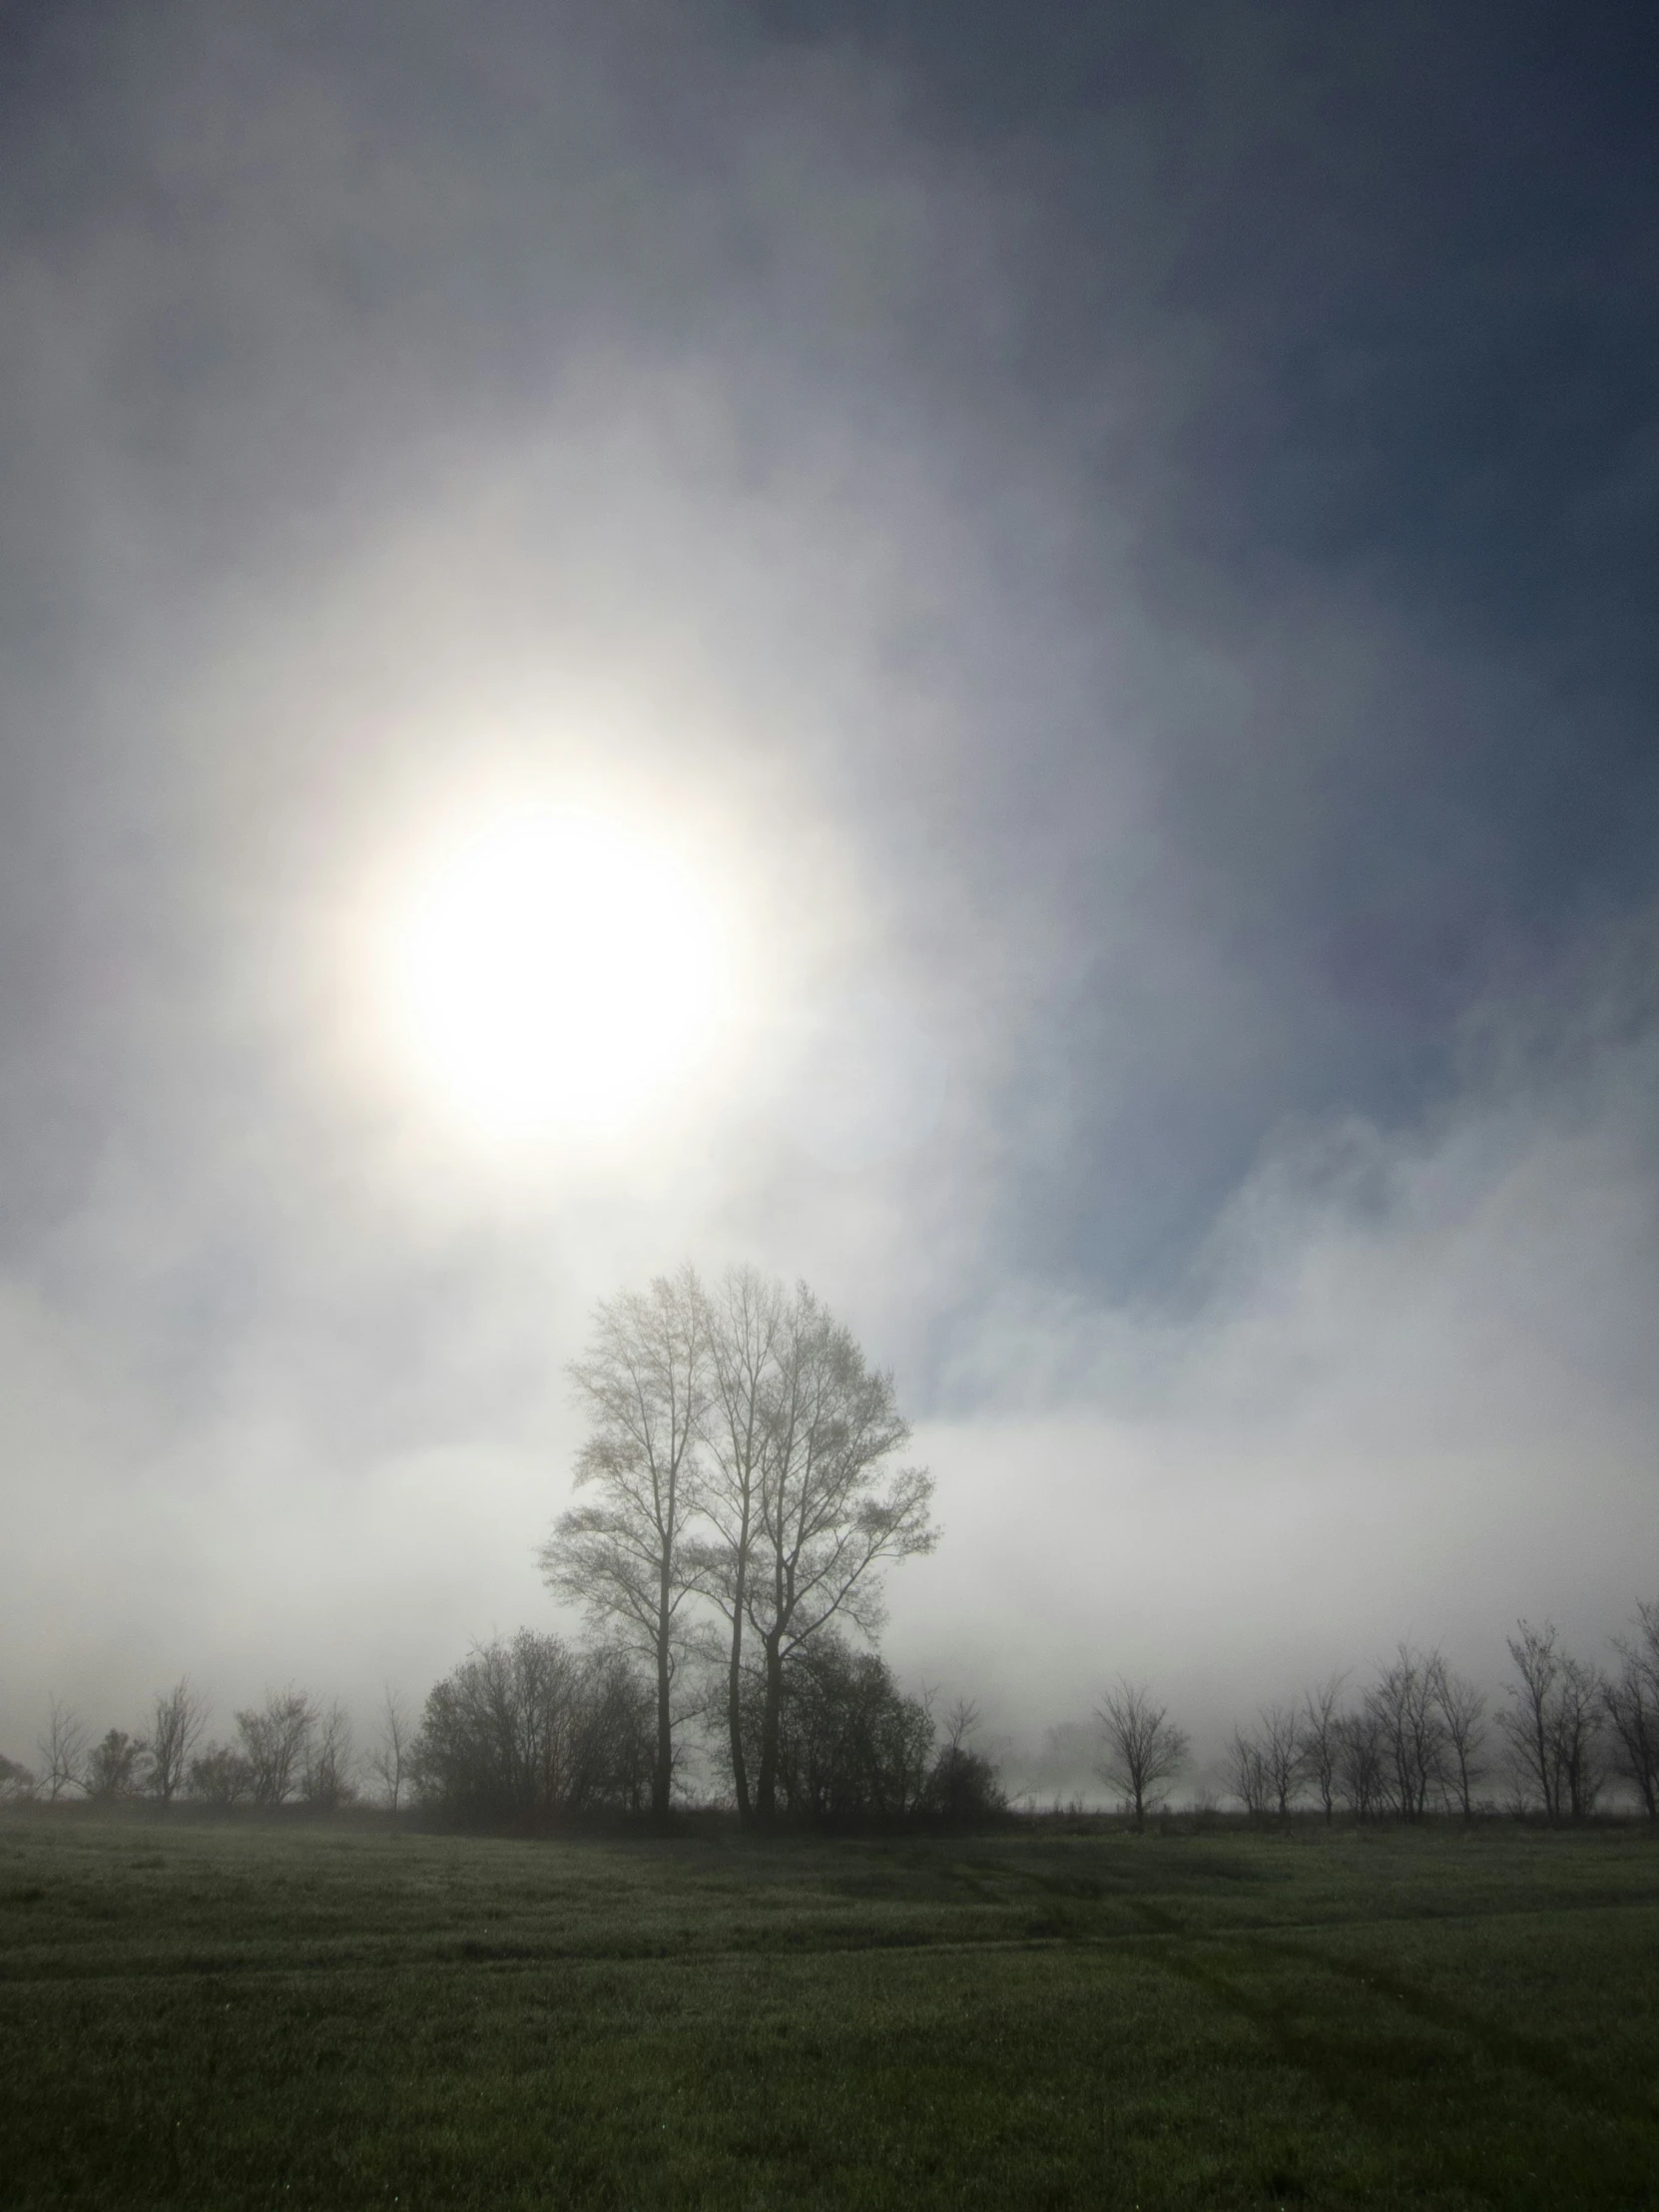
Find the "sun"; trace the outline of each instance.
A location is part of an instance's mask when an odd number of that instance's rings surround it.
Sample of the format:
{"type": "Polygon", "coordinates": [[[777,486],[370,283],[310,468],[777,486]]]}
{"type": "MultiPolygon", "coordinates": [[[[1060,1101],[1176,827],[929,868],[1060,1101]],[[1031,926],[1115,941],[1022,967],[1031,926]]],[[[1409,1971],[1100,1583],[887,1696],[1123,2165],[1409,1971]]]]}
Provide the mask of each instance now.
{"type": "Polygon", "coordinates": [[[670,842],[633,824],[582,811],[520,806],[484,816],[435,843],[401,883],[382,941],[382,989],[399,1057],[441,1111],[483,1137],[617,1132],[691,1083],[709,1055],[730,1007],[733,978],[731,933],[714,891],[670,842]]]}

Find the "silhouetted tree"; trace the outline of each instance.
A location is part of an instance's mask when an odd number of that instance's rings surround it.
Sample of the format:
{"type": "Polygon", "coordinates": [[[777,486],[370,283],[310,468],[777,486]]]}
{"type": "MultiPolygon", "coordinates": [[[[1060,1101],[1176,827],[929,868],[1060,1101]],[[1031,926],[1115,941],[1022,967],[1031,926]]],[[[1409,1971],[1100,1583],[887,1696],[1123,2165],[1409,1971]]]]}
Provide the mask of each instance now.
{"type": "Polygon", "coordinates": [[[573,1387],[594,1425],[578,1457],[576,1482],[596,1488],[596,1500],[563,1513],[539,1555],[545,1579],[557,1594],[581,1605],[596,1626],[622,1638],[651,1668],[656,1690],[656,1749],[652,1779],[652,1808],[659,1821],[668,1816],[674,1771],[676,1727],[688,1715],[682,1681],[698,1645],[688,1607],[695,1583],[685,1552],[688,1526],[700,1505],[697,1448],[704,1426],[709,1378],[705,1299],[692,1269],[672,1279],[658,1278],[646,1294],[628,1294],[598,1307],[588,1355],[570,1370],[573,1387]]]}
{"type": "Polygon", "coordinates": [[[1402,1642],[1366,1699],[1375,1717],[1384,1756],[1383,1785],[1402,1819],[1421,1819],[1431,1792],[1443,1778],[1444,1731],[1436,1693],[1438,1654],[1421,1652],[1402,1642]]]}
{"type": "Polygon", "coordinates": [[[835,1623],[872,1635],[881,1619],[880,1567],[889,1561],[931,1551],[938,1537],[928,1518],[932,1481],[921,1469],[901,1469],[883,1478],[886,1461],[909,1440],[909,1427],[896,1410],[891,1375],[871,1370],[850,1334],[803,1287],[792,1296],[778,1332],[767,1395],[767,1442],[753,1555],[744,1602],[749,1625],[759,1642],[763,1708],[755,1785],[755,1817],[768,1822],[776,1808],[786,1674],[791,1663],[835,1623]]]}
{"type": "Polygon", "coordinates": [[[972,1747],[970,1739],[978,1719],[977,1708],[967,1701],[958,1701],[947,1718],[943,1740],[922,1792],[922,1808],[929,1817],[954,1828],[973,1827],[999,1818],[1007,1812],[1007,1797],[993,1763],[972,1747]]]}
{"type": "Polygon", "coordinates": [[[1549,1820],[1583,1817],[1593,1810],[1602,1777],[1602,1735],[1607,1713],[1605,1687],[1598,1673],[1562,1651],[1552,1622],[1538,1630],[1523,1620],[1508,1647],[1516,1678],[1507,1686],[1512,1705],[1498,1718],[1510,1745],[1512,1768],[1521,1802],[1536,1802],[1549,1820]]]}
{"type": "Polygon", "coordinates": [[[1327,1824],[1333,1821],[1338,1784],[1338,1769],[1341,1752],[1340,1701],[1346,1676],[1334,1672],[1322,1686],[1305,1694],[1301,1729],[1305,1770],[1318,1793],[1327,1824]]]}
{"type": "Polygon", "coordinates": [[[253,1788],[253,1773],[249,1761],[233,1747],[213,1744],[192,1760],[189,1772],[190,1795],[207,1804],[227,1810],[251,1796],[253,1788]]]}
{"type": "Polygon", "coordinates": [[[1240,1801],[1247,1815],[1254,1819],[1266,1814],[1272,1802],[1272,1790],[1262,1746],[1256,1735],[1235,1725],[1227,1756],[1227,1772],[1231,1791],[1240,1801]]]}
{"type": "Polygon", "coordinates": [[[315,1715],[313,1728],[305,1742],[299,1788],[304,1802],[320,1810],[331,1810],[355,1796],[353,1773],[355,1762],[349,1717],[337,1701],[315,1715]]]}
{"type": "Polygon", "coordinates": [[[155,1695],[149,1740],[146,1785],[151,1794],[167,1805],[185,1788],[192,1760],[209,1716],[206,1702],[196,1694],[185,1675],[169,1690],[155,1695]]]}
{"type": "Polygon", "coordinates": [[[1659,1819],[1659,1602],[1638,1604],[1634,1637],[1613,1639],[1620,1663],[1618,1675],[1604,1685],[1604,1703],[1614,1742],[1613,1763],[1615,1771],[1634,1786],[1648,1819],[1659,1819]]]}
{"type": "Polygon", "coordinates": [[[142,1766],[147,1747],[142,1739],[135,1739],[124,1731],[112,1728],[88,1755],[83,1774],[83,1788],[89,1797],[106,1802],[137,1793],[142,1766]]]}
{"type": "Polygon", "coordinates": [[[37,1778],[31,1770],[8,1757],[0,1756],[0,1802],[19,1802],[34,1797],[37,1778]]]}
{"type": "Polygon", "coordinates": [[[239,1711],[235,1716],[249,1780],[249,1793],[257,1805],[270,1808],[284,1804],[300,1785],[309,1744],[319,1716],[306,1694],[291,1688],[281,1692],[268,1692],[264,1706],[239,1711]]]}
{"type": "Polygon", "coordinates": [[[410,1761],[410,1774],[422,1798],[461,1819],[492,1822],[533,1814],[581,1813],[612,1806],[638,1812],[651,1792],[655,1752],[651,1688],[625,1654],[615,1649],[581,1652],[557,1637],[523,1630],[512,1641],[480,1646],[428,1694],[410,1761]]]}
{"type": "Polygon", "coordinates": [[[708,1385],[704,1400],[704,1433],[708,1464],[701,1505],[710,1527],[691,1546],[690,1556],[699,1585],[718,1607],[726,1620],[724,1704],[727,1756],[740,1817],[747,1826],[754,1819],[744,1715],[744,1658],[756,1545],[763,1523],[763,1495],[778,1436],[782,1345],[787,1335],[790,1308],[785,1286],[749,1267],[731,1270],[705,1304],[708,1385]]]}
{"type": "Polygon", "coordinates": [[[1461,1815],[1466,1822],[1473,1816],[1472,1789],[1483,1773],[1480,1757],[1484,1741],[1485,1697],[1472,1682],[1458,1674],[1436,1652],[1431,1669],[1431,1691],[1437,1710],[1444,1752],[1443,1763],[1448,1791],[1454,1790],[1461,1815]]]}
{"type": "MultiPolygon", "coordinates": [[[[830,1632],[795,1650],[786,1663],[777,1737],[777,1789],[789,1817],[822,1829],[893,1825],[913,1816],[921,1806],[933,1766],[934,1727],[924,1701],[904,1695],[877,1653],[854,1651],[842,1636],[830,1632]]],[[[753,1740],[766,1725],[766,1678],[756,1669],[746,1677],[746,1729],[753,1740]]]]}
{"type": "Polygon", "coordinates": [[[47,1730],[37,1741],[41,1762],[41,1783],[50,1802],[56,1803],[66,1789],[83,1788],[88,1746],[85,1724],[73,1709],[63,1705],[54,1697],[50,1700],[47,1730]]]}
{"type": "Polygon", "coordinates": [[[1102,1780],[1124,1792],[1130,1804],[1137,1832],[1143,1829],[1147,1809],[1156,1803],[1159,1784],[1174,1778],[1185,1762],[1189,1746],[1188,1736],[1168,1718],[1167,1709],[1155,1704],[1148,1686],[1123,1680],[1107,1694],[1096,1716],[1102,1730],[1102,1756],[1097,1770],[1102,1780]]]}
{"type": "Polygon", "coordinates": [[[369,1770],[381,1783],[388,1806],[395,1813],[409,1777],[414,1728],[402,1700],[388,1685],[383,1699],[378,1739],[369,1759],[369,1770]]]}
{"type": "Polygon", "coordinates": [[[1380,1717],[1368,1701],[1340,1716],[1335,1725],[1337,1752],[1335,1772],[1337,1787],[1358,1822],[1375,1818],[1384,1807],[1385,1746],[1380,1717]]]}

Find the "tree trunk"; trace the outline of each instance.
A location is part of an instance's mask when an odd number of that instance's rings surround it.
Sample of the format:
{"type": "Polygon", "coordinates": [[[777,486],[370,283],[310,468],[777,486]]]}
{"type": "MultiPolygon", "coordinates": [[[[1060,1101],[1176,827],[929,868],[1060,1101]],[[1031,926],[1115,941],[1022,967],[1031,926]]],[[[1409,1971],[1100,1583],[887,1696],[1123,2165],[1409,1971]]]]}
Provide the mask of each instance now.
{"type": "Polygon", "coordinates": [[[673,1759],[670,1642],[672,1621],[666,1551],[661,1587],[657,1642],[657,1749],[653,1772],[652,1808],[654,1823],[665,1827],[669,1817],[673,1759]]]}
{"type": "Polygon", "coordinates": [[[775,1630],[767,1636],[765,1646],[766,1662],[765,1693],[760,1770],[757,1783],[755,1811],[758,1825],[770,1826],[775,1817],[780,1744],[783,1679],[780,1632],[775,1630]]]}
{"type": "Polygon", "coordinates": [[[728,1724],[733,1777],[741,1823],[747,1829],[756,1822],[751,1800],[742,1737],[741,1691],[742,1685],[743,1593],[740,1585],[735,1597],[732,1641],[728,1688],[728,1724]]]}

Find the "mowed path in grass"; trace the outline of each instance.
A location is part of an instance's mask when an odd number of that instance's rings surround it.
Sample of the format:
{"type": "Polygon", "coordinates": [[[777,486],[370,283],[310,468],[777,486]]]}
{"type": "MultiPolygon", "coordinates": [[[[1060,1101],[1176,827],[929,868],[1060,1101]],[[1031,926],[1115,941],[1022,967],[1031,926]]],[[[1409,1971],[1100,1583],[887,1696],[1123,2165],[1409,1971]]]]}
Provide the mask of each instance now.
{"type": "Polygon", "coordinates": [[[371,1827],[276,1827],[61,1817],[39,1810],[0,1819],[0,2205],[286,2207],[1398,2206],[1659,2207],[1659,1842],[1628,1829],[1557,1835],[1511,1828],[1067,1836],[1027,1832],[970,1841],[581,1844],[442,1838],[371,1827]]]}

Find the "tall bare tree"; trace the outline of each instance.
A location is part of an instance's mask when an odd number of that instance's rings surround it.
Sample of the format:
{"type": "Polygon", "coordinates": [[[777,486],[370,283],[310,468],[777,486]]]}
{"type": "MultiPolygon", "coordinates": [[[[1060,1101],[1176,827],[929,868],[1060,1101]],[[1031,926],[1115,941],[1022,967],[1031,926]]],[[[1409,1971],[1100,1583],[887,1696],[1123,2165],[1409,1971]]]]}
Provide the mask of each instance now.
{"type": "Polygon", "coordinates": [[[1168,1719],[1167,1709],[1155,1703],[1149,1687],[1123,1680],[1105,1698],[1096,1716],[1102,1730],[1102,1755],[1097,1771],[1108,1785],[1122,1790],[1130,1802],[1137,1832],[1143,1830],[1147,1809],[1156,1802],[1158,1785],[1175,1777],[1185,1762],[1190,1744],[1186,1733],[1168,1719]]]}
{"type": "Polygon", "coordinates": [[[675,1733],[688,1708],[683,1686],[698,1645],[689,1601],[698,1583],[686,1539],[701,1502],[699,1445],[705,1429],[709,1376],[705,1297],[689,1266],[673,1278],[657,1278],[646,1294],[628,1293],[597,1308],[589,1351],[570,1371],[574,1392],[593,1424],[577,1460],[576,1481],[595,1488],[596,1500],[563,1513],[538,1555],[547,1584],[646,1659],[656,1687],[656,1756],[652,1786],[652,1813],[661,1822],[669,1813],[675,1761],[675,1733]]]}
{"type": "Polygon", "coordinates": [[[85,1724],[74,1710],[53,1697],[50,1701],[47,1730],[36,1742],[41,1761],[40,1780],[49,1801],[55,1803],[67,1788],[83,1788],[88,1754],[88,1738],[85,1724]]]}
{"type": "Polygon", "coordinates": [[[208,1719],[208,1705],[193,1689],[187,1676],[183,1676],[170,1690],[158,1693],[154,1699],[146,1783],[150,1793],[167,1805],[184,1790],[193,1756],[208,1719]]]}
{"type": "Polygon", "coordinates": [[[1445,1784],[1448,1791],[1454,1791],[1463,1820],[1472,1819],[1474,1784],[1482,1777],[1481,1754],[1485,1738],[1484,1719],[1487,1699],[1477,1686],[1450,1668],[1439,1653],[1434,1653],[1431,1668],[1431,1693],[1437,1710],[1444,1753],[1445,1784]]]}
{"type": "Polygon", "coordinates": [[[1443,1729],[1436,1693],[1438,1654],[1422,1652],[1402,1642],[1366,1698],[1376,1718],[1385,1752],[1386,1784],[1401,1818],[1421,1819],[1432,1790],[1441,1782],[1444,1746],[1443,1729]]]}
{"type": "Polygon", "coordinates": [[[308,1747],[319,1716],[307,1695],[290,1687],[282,1692],[268,1692],[263,1706],[237,1711],[236,1720],[252,1798],[261,1807],[275,1807],[285,1803],[301,1783],[308,1747]]]}
{"type": "Polygon", "coordinates": [[[1614,1769],[1635,1788],[1648,1819],[1659,1819],[1659,1602],[1638,1604],[1634,1637],[1613,1639],[1620,1663],[1618,1674],[1604,1686],[1604,1703],[1614,1739],[1614,1769]]]}
{"type": "Polygon", "coordinates": [[[1511,1706],[1499,1719],[1510,1745],[1512,1762],[1521,1799],[1539,1802],[1548,1820],[1583,1817],[1593,1810],[1603,1777],[1603,1734],[1607,1716],[1606,1689],[1599,1672],[1562,1650],[1552,1622],[1538,1630],[1523,1620],[1507,1643],[1516,1678],[1508,1685],[1511,1706]]]}
{"type": "Polygon", "coordinates": [[[369,1771],[381,1784],[388,1807],[394,1813],[398,1810],[400,1798],[411,1776],[411,1757],[415,1732],[414,1724],[401,1698],[388,1685],[384,1693],[377,1740],[368,1760],[369,1771]]]}
{"type": "Polygon", "coordinates": [[[702,1587],[726,1620],[726,1727],[735,1792],[742,1821],[750,1825],[754,1812],[744,1741],[744,1660],[756,1547],[763,1523],[763,1498],[780,1431],[781,1350],[789,1338],[789,1299],[783,1285],[751,1268],[732,1269],[705,1303],[708,1374],[704,1428],[707,1462],[701,1502],[709,1526],[687,1552],[702,1587]]]}
{"type": "Polygon", "coordinates": [[[1338,1770],[1341,1752],[1340,1703],[1346,1676],[1336,1671],[1320,1687],[1305,1694],[1301,1729],[1306,1772],[1317,1790],[1327,1823],[1333,1821],[1338,1783],[1338,1770]]]}
{"type": "Polygon", "coordinates": [[[759,1514],[744,1603],[747,1620],[761,1646],[763,1712],[753,1814],[763,1824],[775,1815],[786,1671],[793,1656],[836,1621],[872,1634],[881,1619],[880,1570],[886,1563],[932,1550],[938,1535],[928,1518],[932,1484],[925,1471],[907,1467],[888,1473],[885,1464],[909,1440],[909,1427],[896,1409],[891,1374],[870,1369],[852,1337],[804,1286],[787,1301],[775,1342],[759,1514]]]}

